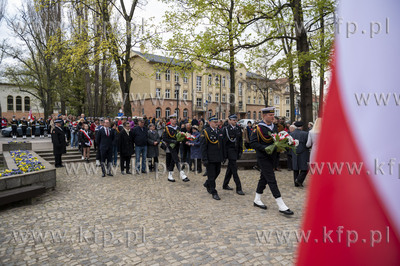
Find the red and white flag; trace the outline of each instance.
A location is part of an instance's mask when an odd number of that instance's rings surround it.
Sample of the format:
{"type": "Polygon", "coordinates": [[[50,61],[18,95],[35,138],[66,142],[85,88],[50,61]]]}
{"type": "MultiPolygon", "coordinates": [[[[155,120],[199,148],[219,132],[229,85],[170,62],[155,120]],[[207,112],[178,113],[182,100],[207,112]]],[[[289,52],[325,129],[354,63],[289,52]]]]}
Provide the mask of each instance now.
{"type": "Polygon", "coordinates": [[[332,78],[323,115],[318,148],[315,159],[315,165],[321,169],[320,173],[315,172],[311,178],[302,229],[305,235],[309,234],[309,238],[298,245],[297,265],[400,265],[400,141],[397,136],[400,131],[399,116],[400,112],[399,73],[400,51],[400,2],[396,0],[352,0],[340,1],[339,5],[332,78]],[[334,163],[339,167],[343,165],[340,173],[333,173],[330,168],[334,163]]]}
{"type": "Polygon", "coordinates": [[[27,121],[31,121],[33,117],[32,115],[32,111],[30,108],[29,114],[27,120],[27,121]]]}

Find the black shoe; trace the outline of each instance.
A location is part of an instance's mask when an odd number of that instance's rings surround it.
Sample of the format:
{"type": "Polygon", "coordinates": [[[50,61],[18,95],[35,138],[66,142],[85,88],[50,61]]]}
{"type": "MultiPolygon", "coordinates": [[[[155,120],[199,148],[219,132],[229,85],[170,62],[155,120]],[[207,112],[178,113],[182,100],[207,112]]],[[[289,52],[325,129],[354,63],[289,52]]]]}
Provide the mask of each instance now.
{"type": "Polygon", "coordinates": [[[211,194],[211,191],[209,187],[204,183],[203,185],[207,190],[207,192],[211,194]]]}
{"type": "Polygon", "coordinates": [[[207,176],[207,172],[206,171],[203,175],[203,176],[207,176]]]}
{"type": "Polygon", "coordinates": [[[216,200],[220,200],[220,196],[219,198],[218,194],[214,194],[213,193],[212,198],[216,200]]]}
{"type": "Polygon", "coordinates": [[[240,190],[236,192],[238,195],[245,195],[245,193],[241,190],[240,190]]]}
{"type": "Polygon", "coordinates": [[[172,180],[168,178],[167,180],[170,182],[175,182],[175,179],[172,180]]]}
{"type": "Polygon", "coordinates": [[[267,209],[267,206],[263,205],[259,205],[254,202],[253,202],[255,207],[258,207],[262,209],[267,209]]]}
{"type": "Polygon", "coordinates": [[[297,184],[297,187],[303,187],[303,184],[301,183],[296,179],[295,182],[295,187],[297,184]]]}
{"type": "Polygon", "coordinates": [[[184,182],[187,182],[191,180],[187,179],[189,178],[187,177],[181,180],[184,182]]]}
{"type": "Polygon", "coordinates": [[[109,176],[113,176],[113,174],[111,173],[106,174],[109,176]]]}
{"type": "Polygon", "coordinates": [[[292,215],[295,213],[289,209],[288,209],[284,211],[279,211],[279,212],[284,214],[287,215],[292,215]]]}
{"type": "Polygon", "coordinates": [[[226,186],[222,188],[225,190],[233,190],[233,188],[229,187],[229,185],[226,186]]]}
{"type": "Polygon", "coordinates": [[[124,175],[125,175],[125,172],[121,171],[121,174],[124,175]]]}
{"type": "Polygon", "coordinates": [[[86,162],[89,163],[90,162],[89,159],[86,159],[86,162]]]}
{"type": "Polygon", "coordinates": [[[146,170],[140,172],[143,173],[144,173],[144,174],[148,172],[144,171],[146,170]]]}
{"type": "Polygon", "coordinates": [[[126,174],[132,174],[132,172],[128,171],[127,170],[126,174]]]}
{"type": "Polygon", "coordinates": [[[201,174],[203,172],[201,171],[197,171],[198,174],[201,174]]]}
{"type": "Polygon", "coordinates": [[[105,173],[102,173],[102,177],[105,177],[105,173]]]}

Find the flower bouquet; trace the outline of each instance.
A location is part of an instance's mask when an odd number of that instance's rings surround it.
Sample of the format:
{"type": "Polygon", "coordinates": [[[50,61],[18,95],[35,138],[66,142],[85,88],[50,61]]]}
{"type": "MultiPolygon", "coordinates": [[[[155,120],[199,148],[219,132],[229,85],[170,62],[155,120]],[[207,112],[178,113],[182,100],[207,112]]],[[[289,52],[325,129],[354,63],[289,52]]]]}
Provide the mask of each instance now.
{"type": "Polygon", "coordinates": [[[299,144],[299,141],[295,139],[291,136],[285,131],[282,131],[277,134],[275,133],[269,133],[273,140],[273,144],[265,148],[265,150],[268,154],[272,154],[275,148],[277,149],[277,152],[282,152],[286,150],[287,148],[291,149],[295,154],[296,152],[296,148],[299,144]]]}
{"type": "MultiPolygon", "coordinates": [[[[196,137],[187,132],[182,132],[178,131],[176,134],[176,138],[177,142],[181,142],[186,140],[191,141],[193,141],[195,138],[196,137]]],[[[172,143],[170,144],[171,148],[173,148],[177,145],[174,143],[172,143]]]]}

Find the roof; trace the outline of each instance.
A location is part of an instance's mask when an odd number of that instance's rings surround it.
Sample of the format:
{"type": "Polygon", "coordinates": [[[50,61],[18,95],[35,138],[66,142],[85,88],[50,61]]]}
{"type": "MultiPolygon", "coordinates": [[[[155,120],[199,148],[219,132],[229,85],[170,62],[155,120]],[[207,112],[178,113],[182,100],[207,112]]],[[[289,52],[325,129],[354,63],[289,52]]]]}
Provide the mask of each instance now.
{"type": "Polygon", "coordinates": [[[177,66],[188,66],[190,65],[190,61],[182,61],[174,59],[174,58],[162,56],[146,53],[142,53],[138,51],[132,51],[135,53],[139,56],[143,58],[152,63],[169,64],[177,66]]]}
{"type": "Polygon", "coordinates": [[[250,78],[259,79],[263,79],[265,78],[260,75],[252,72],[247,72],[246,75],[246,77],[250,78]]]}

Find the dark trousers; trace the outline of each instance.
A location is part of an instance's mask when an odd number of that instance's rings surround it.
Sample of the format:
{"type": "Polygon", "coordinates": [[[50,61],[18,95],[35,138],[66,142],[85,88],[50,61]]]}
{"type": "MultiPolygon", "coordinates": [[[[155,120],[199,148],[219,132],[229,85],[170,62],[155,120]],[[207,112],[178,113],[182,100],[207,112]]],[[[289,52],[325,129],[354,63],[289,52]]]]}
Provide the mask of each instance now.
{"type": "Polygon", "coordinates": [[[106,173],[105,165],[107,165],[107,167],[108,173],[111,173],[111,169],[112,155],[112,146],[111,146],[107,148],[103,148],[100,153],[101,159],[100,157],[101,162],[101,166],[103,174],[104,173],[106,173]],[[107,164],[106,163],[107,160],[107,164]]]}
{"type": "Polygon", "coordinates": [[[62,166],[62,154],[54,154],[55,158],[55,167],[62,166]]]}
{"type": "Polygon", "coordinates": [[[294,173],[294,181],[296,181],[296,178],[299,184],[302,184],[304,181],[307,175],[308,171],[306,170],[294,170],[293,175],[294,173]]]}
{"type": "Polygon", "coordinates": [[[13,136],[17,136],[17,126],[12,126],[12,134],[13,136]]]}
{"type": "Polygon", "coordinates": [[[267,185],[267,183],[269,187],[271,192],[275,199],[281,197],[281,195],[278,187],[273,168],[273,161],[270,160],[266,158],[257,158],[258,166],[260,167],[261,171],[260,179],[258,183],[256,192],[260,194],[262,194],[267,185]]]}
{"type": "Polygon", "coordinates": [[[225,177],[223,184],[223,188],[228,186],[230,180],[233,175],[233,179],[236,185],[236,191],[241,191],[242,189],[241,184],[237,171],[237,161],[235,160],[230,160],[229,158],[229,160],[226,172],[225,177]]]}
{"type": "Polygon", "coordinates": [[[96,160],[99,160],[100,162],[101,158],[101,153],[99,147],[96,152],[96,160]]]}
{"type": "Polygon", "coordinates": [[[192,160],[197,168],[198,169],[196,169],[198,173],[201,173],[202,171],[202,163],[201,159],[192,159],[192,160]],[[196,165],[197,163],[197,167],[196,165]]]}
{"type": "Polygon", "coordinates": [[[205,183],[205,186],[209,189],[210,189],[211,194],[217,194],[217,190],[215,189],[216,185],[216,182],[215,182],[217,178],[220,173],[221,167],[221,162],[211,162],[210,164],[209,162],[206,168],[208,178],[205,183]]]}
{"type": "Polygon", "coordinates": [[[31,136],[35,136],[36,131],[36,127],[34,126],[32,126],[31,129],[31,136]]]}
{"type": "Polygon", "coordinates": [[[130,169],[131,156],[126,156],[120,155],[120,162],[121,172],[122,172],[126,169],[127,172],[131,170],[130,169]]]}
{"type": "Polygon", "coordinates": [[[278,152],[275,153],[275,158],[273,163],[274,165],[274,169],[278,169],[279,168],[280,158],[280,153],[278,152]]]}
{"type": "Polygon", "coordinates": [[[44,135],[44,127],[40,127],[40,135],[44,135]]]}
{"type": "Polygon", "coordinates": [[[287,164],[288,170],[292,170],[293,166],[292,168],[292,156],[291,151],[288,151],[287,154],[287,164]]]}
{"type": "Polygon", "coordinates": [[[25,126],[21,126],[22,134],[24,136],[26,136],[27,127],[25,126]]]}
{"type": "Polygon", "coordinates": [[[188,163],[188,164],[191,170],[192,168],[192,160],[190,158],[190,146],[182,144],[182,148],[183,150],[181,159],[182,163],[184,162],[188,163]]]}
{"type": "Polygon", "coordinates": [[[180,163],[178,153],[178,149],[175,147],[174,149],[170,149],[170,153],[166,153],[166,162],[168,170],[168,171],[172,172],[174,170],[175,164],[179,172],[180,171],[181,171],[180,163]]]}

